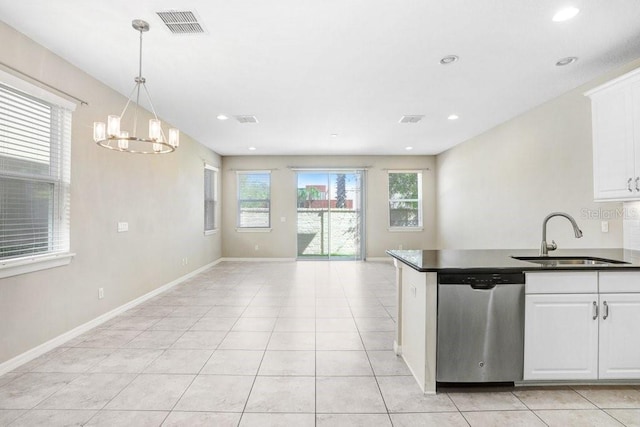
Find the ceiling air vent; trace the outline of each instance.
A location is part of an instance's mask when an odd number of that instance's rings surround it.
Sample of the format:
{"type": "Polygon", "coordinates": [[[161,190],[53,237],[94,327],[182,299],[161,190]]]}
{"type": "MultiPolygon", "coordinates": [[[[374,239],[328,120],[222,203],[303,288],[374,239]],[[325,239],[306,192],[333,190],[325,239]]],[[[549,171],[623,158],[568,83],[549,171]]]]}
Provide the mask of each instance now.
{"type": "Polygon", "coordinates": [[[238,122],[242,124],[251,123],[258,123],[258,121],[256,117],[252,115],[240,115],[238,116],[234,116],[238,122]]]}
{"type": "Polygon", "coordinates": [[[165,11],[161,12],[157,12],[157,14],[162,20],[173,34],[201,34],[206,32],[198,21],[194,12],[190,11],[165,11]]]}
{"type": "Polygon", "coordinates": [[[399,123],[417,123],[423,119],[425,115],[404,115],[399,121],[399,123]]]}

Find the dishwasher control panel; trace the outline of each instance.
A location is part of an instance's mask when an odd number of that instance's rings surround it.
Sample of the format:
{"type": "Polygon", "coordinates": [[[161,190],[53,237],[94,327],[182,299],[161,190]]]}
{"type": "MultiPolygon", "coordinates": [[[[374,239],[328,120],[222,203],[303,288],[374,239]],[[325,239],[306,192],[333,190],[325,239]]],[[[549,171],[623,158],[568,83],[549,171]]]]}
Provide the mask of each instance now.
{"type": "Polygon", "coordinates": [[[456,285],[469,285],[483,287],[487,287],[506,284],[525,284],[525,277],[524,273],[481,273],[477,274],[455,273],[449,274],[438,274],[438,280],[439,284],[456,285]]]}

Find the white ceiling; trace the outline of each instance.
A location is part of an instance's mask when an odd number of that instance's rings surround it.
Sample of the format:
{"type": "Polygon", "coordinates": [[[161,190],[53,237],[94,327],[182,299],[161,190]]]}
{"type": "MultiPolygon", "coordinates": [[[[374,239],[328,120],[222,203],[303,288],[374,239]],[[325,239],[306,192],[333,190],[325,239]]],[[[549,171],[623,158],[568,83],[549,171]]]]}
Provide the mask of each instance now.
{"type": "Polygon", "coordinates": [[[129,25],[134,17],[149,21],[152,30],[145,34],[143,72],[159,116],[222,155],[399,154],[436,154],[640,56],[640,0],[261,0],[0,0],[0,19],[121,93],[129,94],[137,71],[138,33],[129,25]],[[169,10],[195,10],[207,32],[203,35],[172,35],[154,12],[169,10]],[[575,19],[557,24],[550,19],[557,10],[570,4],[582,10],[575,19]],[[259,124],[241,124],[234,120],[218,121],[215,117],[219,114],[257,116],[259,124]],[[398,120],[405,114],[422,114],[426,117],[418,124],[398,124],[398,120]],[[579,56],[577,63],[564,67],[554,66],[558,58],[579,56]],[[451,53],[460,56],[460,61],[443,67],[438,60],[451,53]],[[451,112],[460,116],[459,121],[446,120],[451,112]]]}

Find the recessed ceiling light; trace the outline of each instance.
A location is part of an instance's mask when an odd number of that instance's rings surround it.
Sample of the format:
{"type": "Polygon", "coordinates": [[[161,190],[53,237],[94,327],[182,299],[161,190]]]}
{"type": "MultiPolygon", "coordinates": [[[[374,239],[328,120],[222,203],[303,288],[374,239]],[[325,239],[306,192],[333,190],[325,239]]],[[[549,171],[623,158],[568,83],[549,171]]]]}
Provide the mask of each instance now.
{"type": "Polygon", "coordinates": [[[236,115],[238,116],[234,116],[239,123],[244,124],[258,123],[256,116],[250,115],[236,115]]]}
{"type": "Polygon", "coordinates": [[[460,117],[459,116],[455,114],[452,114],[447,117],[449,121],[450,120],[456,120],[460,117]]]}
{"type": "Polygon", "coordinates": [[[440,60],[440,64],[444,65],[448,65],[458,61],[459,57],[455,55],[449,55],[444,57],[440,60]]]}
{"type": "Polygon", "coordinates": [[[424,117],[424,115],[403,115],[399,121],[399,123],[407,124],[408,123],[417,123],[421,121],[424,117]]]}
{"type": "Polygon", "coordinates": [[[334,133],[333,133],[329,135],[333,138],[337,138],[338,136],[338,134],[334,133]]]}
{"type": "Polygon", "coordinates": [[[222,120],[223,121],[228,119],[228,116],[227,116],[223,114],[219,114],[217,117],[218,120],[222,120]]]}
{"type": "Polygon", "coordinates": [[[413,150],[413,147],[412,146],[408,146],[404,148],[406,149],[405,150],[409,151],[413,150]]]}
{"type": "Polygon", "coordinates": [[[565,57],[567,58],[563,58],[557,61],[555,65],[558,66],[565,66],[573,63],[577,61],[579,59],[576,57],[565,57]]]}
{"type": "Polygon", "coordinates": [[[556,12],[552,19],[555,22],[559,22],[566,21],[573,18],[574,17],[578,14],[580,10],[578,8],[572,7],[567,7],[556,12]]]}
{"type": "Polygon", "coordinates": [[[257,148],[252,146],[247,148],[249,149],[247,150],[251,151],[255,151],[256,149],[257,148]]]}

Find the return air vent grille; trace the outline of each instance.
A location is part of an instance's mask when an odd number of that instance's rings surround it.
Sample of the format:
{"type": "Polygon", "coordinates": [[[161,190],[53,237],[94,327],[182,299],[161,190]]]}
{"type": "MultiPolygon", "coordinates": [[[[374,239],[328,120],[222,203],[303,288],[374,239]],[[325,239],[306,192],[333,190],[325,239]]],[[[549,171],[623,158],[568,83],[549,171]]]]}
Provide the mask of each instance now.
{"type": "Polygon", "coordinates": [[[234,116],[238,122],[243,124],[252,123],[258,123],[258,121],[256,117],[252,115],[240,115],[238,116],[234,116]]]}
{"type": "Polygon", "coordinates": [[[162,12],[157,12],[157,14],[162,20],[170,31],[174,34],[201,34],[206,32],[198,21],[194,12],[190,11],[164,11],[162,12]]]}
{"type": "Polygon", "coordinates": [[[404,115],[399,121],[399,123],[417,123],[423,119],[425,115],[404,115]]]}

